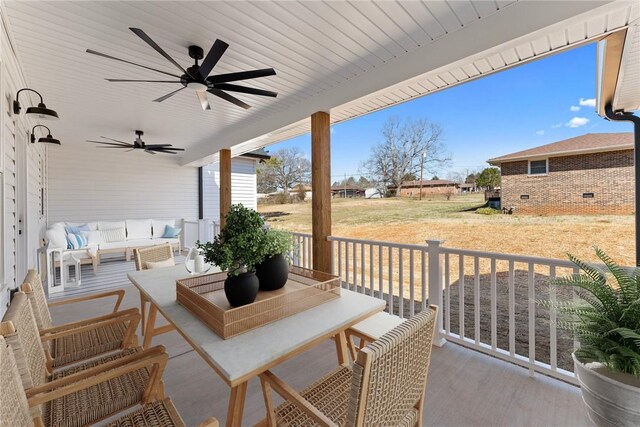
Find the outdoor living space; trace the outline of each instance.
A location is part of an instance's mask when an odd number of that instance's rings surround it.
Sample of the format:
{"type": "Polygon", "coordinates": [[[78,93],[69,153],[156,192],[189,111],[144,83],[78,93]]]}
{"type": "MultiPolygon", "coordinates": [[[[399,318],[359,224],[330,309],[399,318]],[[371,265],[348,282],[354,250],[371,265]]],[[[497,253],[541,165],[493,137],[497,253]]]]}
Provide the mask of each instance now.
{"type": "MultiPolygon", "coordinates": [[[[85,2],[76,0],[27,2],[0,0],[0,275],[0,427],[107,426],[216,427],[269,426],[567,426],[640,424],[640,392],[605,373],[640,377],[640,346],[637,324],[640,281],[631,267],[640,263],[640,119],[633,114],[640,108],[640,3],[633,0],[588,0],[544,2],[534,0],[260,1],[153,1],[85,2]],[[489,184],[461,182],[474,173],[464,173],[461,180],[439,179],[432,165],[449,161],[443,130],[432,118],[447,120],[466,157],[484,162],[499,141],[509,153],[554,129],[566,133],[582,132],[587,126],[635,128],[625,161],[625,206],[634,203],[633,215],[611,216],[599,196],[618,180],[617,173],[597,190],[581,189],[579,202],[603,204],[598,216],[524,217],[515,209],[492,209],[500,194],[499,169],[489,167],[489,184]],[[383,165],[374,178],[346,175],[361,162],[383,165]],[[373,147],[369,161],[362,157],[374,127],[392,143],[373,147]],[[382,115],[411,105],[422,117],[381,120],[382,115]],[[559,96],[579,71],[589,68],[588,84],[559,96]],[[279,149],[305,140],[305,149],[287,163],[279,149]],[[495,101],[505,93],[520,100],[520,110],[495,101]],[[584,387],[586,374],[599,379],[604,392],[584,387]],[[524,76],[509,73],[543,64],[547,74],[533,70],[524,76]],[[276,169],[286,175],[280,183],[266,179],[276,169]],[[291,205],[258,205],[259,193],[269,201],[291,205]],[[360,132],[342,132],[352,123],[362,123],[360,132]],[[588,260],[584,263],[565,257],[568,250],[588,260]],[[611,259],[592,249],[601,242],[611,259]],[[531,116],[547,127],[536,132],[531,116]],[[492,130],[480,136],[479,123],[492,130]],[[436,99],[428,109],[419,102],[436,99]],[[631,148],[635,167],[631,180],[631,148]]],[[[555,179],[557,162],[536,158],[523,180],[555,179]]]]}
{"type": "MultiPolygon", "coordinates": [[[[434,347],[431,360],[423,422],[427,425],[450,426],[485,426],[541,425],[584,426],[589,422],[583,410],[579,389],[572,385],[541,375],[530,376],[527,370],[449,342],[441,348],[434,347]]],[[[170,359],[164,378],[167,395],[171,396],[187,425],[196,425],[213,414],[224,424],[228,401],[228,388],[177,331],[154,337],[153,344],[166,346],[170,359]]],[[[337,366],[336,349],[334,343],[328,340],[275,368],[274,372],[295,389],[299,391],[337,366]]],[[[259,381],[250,381],[246,398],[243,425],[253,425],[265,418],[265,409],[259,381]]],[[[88,302],[75,307],[53,310],[55,324],[89,317],[104,311],[104,303],[88,302]]],[[[122,308],[138,307],[139,303],[138,291],[122,280],[119,284],[127,291],[122,308]]],[[[121,268],[127,269],[125,262],[118,262],[121,268]]]]}

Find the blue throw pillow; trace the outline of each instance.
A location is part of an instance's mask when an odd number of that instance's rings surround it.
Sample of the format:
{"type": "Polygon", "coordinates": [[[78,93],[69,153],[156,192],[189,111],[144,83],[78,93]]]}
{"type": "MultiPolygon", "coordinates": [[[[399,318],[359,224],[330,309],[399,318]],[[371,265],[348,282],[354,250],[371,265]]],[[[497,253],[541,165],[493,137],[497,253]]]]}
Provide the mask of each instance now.
{"type": "Polygon", "coordinates": [[[66,225],[65,230],[67,234],[81,234],[82,231],[86,232],[91,231],[89,225],[87,224],[82,224],[84,225],[76,226],[67,226],[66,225]]]}
{"type": "Polygon", "coordinates": [[[167,225],[166,224],[164,233],[162,237],[163,238],[177,238],[181,232],[181,228],[171,227],[173,226],[167,225]]]}
{"type": "Polygon", "coordinates": [[[81,233],[76,234],[74,233],[68,233],[67,236],[68,249],[79,249],[87,246],[87,237],[81,233]]]}

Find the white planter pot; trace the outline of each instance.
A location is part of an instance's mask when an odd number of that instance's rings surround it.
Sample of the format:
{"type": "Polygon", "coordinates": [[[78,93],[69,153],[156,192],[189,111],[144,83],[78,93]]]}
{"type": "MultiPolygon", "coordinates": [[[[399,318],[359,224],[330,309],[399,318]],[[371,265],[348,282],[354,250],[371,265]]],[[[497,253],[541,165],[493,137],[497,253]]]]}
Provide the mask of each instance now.
{"type": "Polygon", "coordinates": [[[595,370],[588,367],[577,359],[573,353],[575,371],[581,387],[583,400],[586,406],[588,415],[592,422],[598,426],[640,426],[640,380],[628,374],[611,373],[605,368],[595,370]]]}

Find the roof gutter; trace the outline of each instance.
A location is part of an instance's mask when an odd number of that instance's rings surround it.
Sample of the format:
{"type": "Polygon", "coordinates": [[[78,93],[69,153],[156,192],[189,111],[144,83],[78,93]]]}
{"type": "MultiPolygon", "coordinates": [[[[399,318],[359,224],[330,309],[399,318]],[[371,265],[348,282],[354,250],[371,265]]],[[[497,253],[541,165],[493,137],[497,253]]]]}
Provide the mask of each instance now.
{"type": "Polygon", "coordinates": [[[635,191],[635,228],[636,250],[636,266],[640,266],[640,217],[638,216],[640,212],[640,118],[631,113],[613,111],[612,105],[608,104],[605,108],[606,119],[613,121],[629,121],[633,123],[634,127],[634,147],[635,191]]]}

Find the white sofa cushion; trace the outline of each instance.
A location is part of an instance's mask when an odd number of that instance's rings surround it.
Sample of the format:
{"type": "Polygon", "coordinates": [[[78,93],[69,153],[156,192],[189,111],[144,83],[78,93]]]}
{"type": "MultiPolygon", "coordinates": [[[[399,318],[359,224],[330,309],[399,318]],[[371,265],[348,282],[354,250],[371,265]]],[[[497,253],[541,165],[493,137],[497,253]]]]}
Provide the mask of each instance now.
{"type": "Polygon", "coordinates": [[[124,227],[120,228],[106,229],[100,230],[101,236],[105,243],[122,242],[126,242],[126,231],[124,227]]]}
{"type": "Polygon", "coordinates": [[[93,246],[97,247],[101,244],[105,242],[104,241],[102,237],[101,231],[95,230],[91,230],[93,231],[83,232],[82,233],[87,239],[87,246],[93,246]]]}
{"type": "Polygon", "coordinates": [[[153,231],[153,236],[152,234],[153,239],[157,239],[161,238],[164,234],[166,226],[168,225],[172,227],[176,226],[176,220],[158,220],[154,219],[150,221],[152,221],[153,231]]]}
{"type": "Polygon", "coordinates": [[[126,220],[127,236],[127,240],[142,239],[152,239],[152,220],[147,219],[145,220],[126,220]]]}
{"type": "Polygon", "coordinates": [[[173,244],[177,244],[181,241],[180,240],[179,238],[159,238],[155,239],[155,237],[152,241],[153,246],[154,245],[166,244],[168,243],[173,244]]]}
{"type": "Polygon", "coordinates": [[[102,250],[122,249],[123,251],[128,247],[127,242],[128,241],[120,241],[118,242],[105,242],[101,244],[100,243],[99,249],[102,250]]]}
{"type": "Polygon", "coordinates": [[[96,222],[65,222],[66,226],[73,227],[80,227],[84,225],[86,225],[89,230],[89,231],[93,231],[98,230],[98,223],[96,222]]]}
{"type": "Polygon", "coordinates": [[[152,246],[157,244],[158,243],[154,240],[153,240],[149,238],[147,239],[135,239],[127,240],[126,245],[126,246],[130,248],[141,247],[152,246]]]}
{"type": "Polygon", "coordinates": [[[109,230],[119,228],[126,228],[126,224],[125,221],[104,221],[102,222],[98,222],[98,230],[109,230]]]}
{"type": "Polygon", "coordinates": [[[46,231],[45,237],[50,244],[50,249],[59,248],[66,249],[68,244],[65,231],[63,226],[56,227],[50,228],[46,231]]]}

